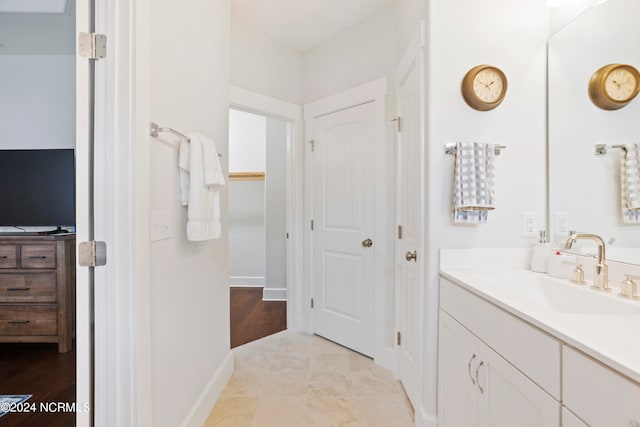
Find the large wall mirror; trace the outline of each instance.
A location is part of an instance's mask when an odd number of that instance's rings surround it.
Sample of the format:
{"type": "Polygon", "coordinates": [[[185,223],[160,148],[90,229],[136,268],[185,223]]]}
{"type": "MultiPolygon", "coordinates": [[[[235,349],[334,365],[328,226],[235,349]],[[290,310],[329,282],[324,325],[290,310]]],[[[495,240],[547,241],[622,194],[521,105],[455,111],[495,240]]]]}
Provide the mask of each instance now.
{"type": "MultiPolygon", "coordinates": [[[[613,111],[601,110],[591,102],[587,90],[590,77],[602,66],[612,63],[625,63],[640,69],[640,0],[601,0],[595,2],[570,22],[550,37],[548,62],[549,136],[549,214],[552,239],[559,243],[565,241],[568,230],[596,233],[607,242],[607,259],[640,265],[640,223],[629,224],[622,221],[620,167],[624,151],[611,145],[640,143],[640,95],[624,108],[613,111]],[[605,155],[596,155],[596,144],[605,144],[609,147],[605,155]]],[[[592,253],[593,247],[584,246],[580,249],[584,253],[592,253]]]]}

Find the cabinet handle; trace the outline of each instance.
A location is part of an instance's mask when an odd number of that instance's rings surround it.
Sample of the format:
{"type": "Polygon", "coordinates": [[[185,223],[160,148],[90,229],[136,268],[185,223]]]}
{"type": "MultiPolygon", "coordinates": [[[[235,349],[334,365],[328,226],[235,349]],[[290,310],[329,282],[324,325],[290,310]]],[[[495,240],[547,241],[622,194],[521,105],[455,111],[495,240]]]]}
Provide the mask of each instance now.
{"type": "Polygon", "coordinates": [[[469,377],[474,385],[476,385],[476,381],[474,379],[471,374],[471,365],[473,361],[476,357],[476,356],[474,353],[470,360],[468,364],[468,373],[469,377]]]}
{"type": "Polygon", "coordinates": [[[29,259],[44,259],[47,257],[45,256],[28,256],[29,259]]]}
{"type": "Polygon", "coordinates": [[[14,321],[9,321],[8,324],[12,325],[23,324],[27,324],[31,322],[27,320],[16,320],[14,321]]]}
{"type": "Polygon", "coordinates": [[[23,287],[25,288],[7,288],[7,291],[28,291],[31,289],[27,287],[23,287]]]}
{"type": "Polygon", "coordinates": [[[0,259],[8,259],[8,256],[4,255],[6,256],[1,256],[0,259]]]}
{"type": "Polygon", "coordinates": [[[481,361],[477,368],[475,372],[475,374],[477,385],[481,393],[484,393],[484,389],[480,385],[478,376],[479,370],[483,365],[484,363],[485,362],[481,361]]]}

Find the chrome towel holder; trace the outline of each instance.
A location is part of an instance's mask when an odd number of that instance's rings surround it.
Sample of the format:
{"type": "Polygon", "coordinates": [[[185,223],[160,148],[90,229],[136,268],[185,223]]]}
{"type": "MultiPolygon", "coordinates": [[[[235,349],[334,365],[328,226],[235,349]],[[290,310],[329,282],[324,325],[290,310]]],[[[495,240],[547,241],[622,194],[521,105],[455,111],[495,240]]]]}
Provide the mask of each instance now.
{"type": "MultiPolygon", "coordinates": [[[[445,145],[445,154],[450,155],[454,155],[456,152],[456,143],[448,143],[446,144],[445,145]]],[[[494,152],[496,156],[500,155],[501,154],[501,150],[508,148],[504,145],[494,145],[494,152]]]]}

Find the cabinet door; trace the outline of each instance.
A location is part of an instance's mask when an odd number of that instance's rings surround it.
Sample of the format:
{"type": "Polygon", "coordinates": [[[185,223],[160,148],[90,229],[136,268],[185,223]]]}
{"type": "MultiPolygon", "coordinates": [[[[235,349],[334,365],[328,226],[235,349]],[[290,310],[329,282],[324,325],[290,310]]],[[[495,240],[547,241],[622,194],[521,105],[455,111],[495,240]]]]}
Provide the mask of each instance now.
{"type": "Polygon", "coordinates": [[[479,392],[475,382],[475,371],[479,363],[480,357],[477,350],[479,341],[466,329],[442,310],[440,310],[439,329],[438,388],[438,425],[442,427],[471,427],[477,425],[478,415],[478,404],[479,392]]]}
{"type": "Polygon", "coordinates": [[[588,427],[588,425],[583,422],[571,412],[567,409],[563,407],[562,410],[562,427],[588,427]]]}
{"type": "Polygon", "coordinates": [[[478,380],[481,396],[479,407],[480,418],[479,425],[483,427],[506,426],[531,427],[560,427],[560,403],[499,355],[488,347],[484,346],[480,354],[481,358],[478,380]]]}

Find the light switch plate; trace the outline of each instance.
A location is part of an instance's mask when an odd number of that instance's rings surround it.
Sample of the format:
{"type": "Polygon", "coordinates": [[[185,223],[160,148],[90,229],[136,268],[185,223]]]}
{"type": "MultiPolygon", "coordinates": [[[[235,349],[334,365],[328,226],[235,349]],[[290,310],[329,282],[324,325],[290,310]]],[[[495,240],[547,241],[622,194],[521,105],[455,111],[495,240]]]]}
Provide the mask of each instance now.
{"type": "Polygon", "coordinates": [[[171,238],[173,230],[172,229],[172,212],[168,210],[162,211],[155,211],[151,212],[150,217],[150,241],[153,242],[171,238]]]}

